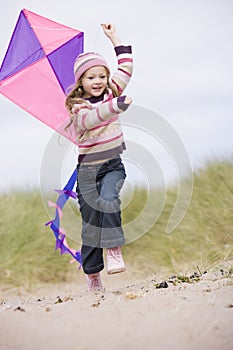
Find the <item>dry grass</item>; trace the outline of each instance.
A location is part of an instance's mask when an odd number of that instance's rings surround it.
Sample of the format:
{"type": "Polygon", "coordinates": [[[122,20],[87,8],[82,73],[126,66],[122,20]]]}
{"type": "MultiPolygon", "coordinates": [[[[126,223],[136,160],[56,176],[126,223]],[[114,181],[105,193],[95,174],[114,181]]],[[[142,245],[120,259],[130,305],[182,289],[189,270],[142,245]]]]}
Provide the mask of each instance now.
{"type": "MultiPolygon", "coordinates": [[[[233,204],[233,163],[229,161],[213,161],[194,174],[194,190],[190,206],[182,222],[174,232],[168,235],[164,233],[168,218],[176,196],[176,189],[171,188],[167,191],[166,202],[162,214],[152,228],[138,240],[124,247],[124,255],[127,263],[137,270],[154,273],[164,270],[177,273],[186,270],[191,270],[197,266],[203,271],[224,260],[229,260],[233,258],[233,226],[232,222],[233,204]]],[[[0,204],[1,212],[0,225],[0,280],[2,287],[17,286],[30,287],[38,283],[55,283],[71,279],[77,271],[76,266],[68,264],[70,257],[66,255],[61,257],[58,252],[54,252],[55,242],[52,231],[43,224],[49,220],[38,190],[27,192],[15,192],[0,195],[1,199],[0,204]]],[[[77,212],[77,205],[73,201],[66,211],[64,223],[67,232],[70,232],[71,244],[75,249],[79,247],[80,216],[77,212]]],[[[123,211],[123,222],[128,223],[140,213],[147,198],[146,190],[137,189],[131,201],[123,211]]],[[[154,191],[155,198],[159,198],[158,192],[154,191]]],[[[149,215],[153,215],[153,209],[149,215]]]]}

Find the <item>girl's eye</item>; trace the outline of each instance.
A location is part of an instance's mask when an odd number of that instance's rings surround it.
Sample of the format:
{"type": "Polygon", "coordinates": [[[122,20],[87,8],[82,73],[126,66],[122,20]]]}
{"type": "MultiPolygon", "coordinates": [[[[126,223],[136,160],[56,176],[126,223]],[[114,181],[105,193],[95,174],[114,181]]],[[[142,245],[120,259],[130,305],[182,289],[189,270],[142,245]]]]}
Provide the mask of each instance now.
{"type": "MultiPolygon", "coordinates": [[[[96,77],[87,77],[88,80],[92,80],[96,77]]],[[[106,77],[106,75],[104,75],[99,77],[102,79],[105,79],[106,77]]]]}

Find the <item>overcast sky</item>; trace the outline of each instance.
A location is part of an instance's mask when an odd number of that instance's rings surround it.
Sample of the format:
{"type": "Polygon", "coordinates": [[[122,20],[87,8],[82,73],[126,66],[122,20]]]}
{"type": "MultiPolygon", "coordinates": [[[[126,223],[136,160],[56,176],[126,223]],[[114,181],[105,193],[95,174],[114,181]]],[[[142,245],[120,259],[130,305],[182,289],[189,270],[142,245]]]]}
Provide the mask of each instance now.
{"type": "MultiPolygon", "coordinates": [[[[140,2],[121,0],[112,2],[108,0],[70,1],[30,1],[10,0],[5,2],[1,10],[0,31],[0,57],[2,61],[19,14],[20,10],[24,8],[61,23],[83,31],[85,38],[85,51],[98,51],[107,59],[113,71],[115,67],[115,59],[111,45],[103,34],[99,23],[107,22],[114,23],[124,43],[133,45],[135,65],[134,74],[126,93],[133,98],[134,104],[155,112],[166,120],[182,141],[194,168],[201,165],[209,158],[231,156],[233,147],[233,23],[232,19],[233,9],[233,2],[229,0],[147,0],[140,2]]],[[[29,188],[39,185],[42,158],[54,132],[1,95],[0,96],[0,116],[1,120],[0,135],[1,162],[0,173],[0,191],[9,188],[29,188]]],[[[164,176],[173,176],[173,171],[165,167],[164,155],[159,144],[156,152],[156,145],[153,145],[153,155],[163,168],[164,176]]],[[[72,171],[77,156],[75,148],[71,146],[71,163],[68,167],[72,171]]],[[[136,133],[134,141],[143,146],[143,137],[136,133]]],[[[136,167],[133,171],[128,164],[131,179],[137,178],[136,167]]],[[[142,118],[145,129],[150,130],[145,113],[142,118]]],[[[145,143],[145,147],[149,150],[150,146],[145,143]]]]}

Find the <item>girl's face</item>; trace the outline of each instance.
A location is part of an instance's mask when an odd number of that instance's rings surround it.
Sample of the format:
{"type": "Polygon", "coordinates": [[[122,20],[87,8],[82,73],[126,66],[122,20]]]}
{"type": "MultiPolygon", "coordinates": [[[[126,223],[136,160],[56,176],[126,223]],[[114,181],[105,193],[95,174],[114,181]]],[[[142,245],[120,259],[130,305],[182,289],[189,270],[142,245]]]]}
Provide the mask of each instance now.
{"type": "Polygon", "coordinates": [[[88,98],[94,96],[98,97],[99,96],[103,93],[107,86],[107,81],[108,81],[106,68],[102,66],[96,66],[87,70],[84,74],[81,80],[82,85],[84,90],[84,94],[83,96],[84,98],[88,98]]]}

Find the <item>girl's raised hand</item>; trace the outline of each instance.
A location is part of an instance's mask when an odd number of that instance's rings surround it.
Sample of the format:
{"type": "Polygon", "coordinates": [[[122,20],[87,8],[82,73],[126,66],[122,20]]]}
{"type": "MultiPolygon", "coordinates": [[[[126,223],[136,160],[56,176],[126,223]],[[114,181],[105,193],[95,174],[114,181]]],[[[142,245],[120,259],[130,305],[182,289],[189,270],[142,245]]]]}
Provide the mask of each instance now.
{"type": "Polygon", "coordinates": [[[102,27],[104,32],[107,37],[111,38],[111,36],[116,34],[116,29],[114,25],[112,24],[101,24],[102,27]]]}
{"type": "Polygon", "coordinates": [[[118,46],[121,45],[121,41],[116,31],[115,25],[106,23],[107,24],[101,24],[102,27],[105,34],[111,41],[114,46],[118,46]]]}

